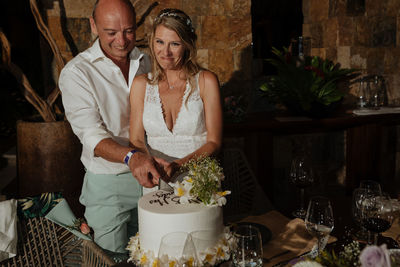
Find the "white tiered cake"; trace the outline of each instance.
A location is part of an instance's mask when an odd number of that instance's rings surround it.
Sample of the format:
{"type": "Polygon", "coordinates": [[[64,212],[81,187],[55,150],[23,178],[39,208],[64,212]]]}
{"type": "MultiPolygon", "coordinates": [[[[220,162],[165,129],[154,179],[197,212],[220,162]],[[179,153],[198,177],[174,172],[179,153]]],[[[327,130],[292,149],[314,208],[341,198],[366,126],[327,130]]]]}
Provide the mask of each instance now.
{"type": "MultiPolygon", "coordinates": [[[[185,232],[189,233],[200,230],[206,230],[214,232],[214,236],[219,236],[224,230],[223,221],[222,207],[216,206],[206,206],[201,203],[180,204],[178,198],[173,193],[159,190],[145,195],[139,200],[138,208],[139,226],[139,236],[141,249],[148,251],[153,251],[157,257],[161,239],[165,235],[172,232],[185,232]]],[[[213,247],[216,244],[208,244],[213,247]]]]}
{"type": "Polygon", "coordinates": [[[141,266],[174,266],[178,262],[186,262],[191,267],[194,260],[200,265],[213,265],[219,262],[229,259],[232,242],[231,234],[228,227],[223,226],[223,216],[222,207],[226,202],[225,196],[231,191],[220,191],[221,183],[224,177],[221,169],[215,159],[206,157],[187,162],[188,171],[182,182],[173,183],[174,192],[158,190],[144,195],[138,202],[138,213],[139,233],[131,238],[127,248],[130,252],[130,260],[141,266]],[[178,232],[183,233],[185,237],[191,239],[196,253],[194,257],[170,250],[166,253],[159,253],[160,244],[163,237],[169,234],[174,235],[178,232]]]}

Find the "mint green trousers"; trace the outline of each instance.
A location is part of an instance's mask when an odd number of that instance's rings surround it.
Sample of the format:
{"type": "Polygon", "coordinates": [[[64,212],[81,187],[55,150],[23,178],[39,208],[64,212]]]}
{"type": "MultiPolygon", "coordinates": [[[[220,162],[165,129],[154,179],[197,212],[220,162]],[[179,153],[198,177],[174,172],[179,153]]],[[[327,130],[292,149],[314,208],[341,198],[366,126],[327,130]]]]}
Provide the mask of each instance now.
{"type": "Polygon", "coordinates": [[[137,207],[138,201],[142,194],[142,188],[130,172],[118,175],[108,174],[94,174],[87,171],[84,178],[81,195],[79,200],[85,207],[85,212],[84,214],[89,226],[94,230],[94,240],[101,248],[114,252],[123,253],[127,253],[126,247],[130,236],[135,235],[138,230],[138,220],[137,207]]]}

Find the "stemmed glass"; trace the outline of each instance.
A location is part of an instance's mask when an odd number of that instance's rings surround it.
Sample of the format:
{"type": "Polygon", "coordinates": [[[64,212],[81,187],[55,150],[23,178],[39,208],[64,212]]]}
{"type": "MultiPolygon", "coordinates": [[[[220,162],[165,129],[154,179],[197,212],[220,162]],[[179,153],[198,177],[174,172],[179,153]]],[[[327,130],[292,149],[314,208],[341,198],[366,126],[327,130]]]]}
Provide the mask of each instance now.
{"type": "MultiPolygon", "coordinates": [[[[389,229],[393,222],[393,210],[390,196],[385,193],[381,193],[374,191],[369,191],[365,196],[362,201],[362,222],[364,227],[369,231],[373,233],[373,245],[377,245],[378,238],[379,234],[389,229]]],[[[368,244],[372,244],[372,242],[369,237],[368,244]]]]}
{"type": "Polygon", "coordinates": [[[374,191],[379,193],[383,192],[381,190],[381,187],[379,183],[373,180],[361,180],[360,183],[360,188],[363,188],[369,191],[374,191]]]}
{"type": "Polygon", "coordinates": [[[232,252],[232,261],[235,267],[259,267],[263,266],[263,252],[261,234],[258,228],[252,225],[243,224],[236,227],[234,231],[235,247],[232,252]]]}
{"type": "Polygon", "coordinates": [[[162,237],[158,253],[159,267],[166,267],[170,266],[172,262],[174,262],[174,266],[185,267],[191,266],[195,267],[198,265],[197,254],[190,234],[185,232],[172,232],[162,237]]]}
{"type": "Polygon", "coordinates": [[[304,207],[304,198],[305,188],[311,186],[314,181],[313,173],[311,168],[304,158],[305,157],[297,157],[292,160],[290,171],[290,180],[294,185],[300,189],[300,207],[296,210],[291,213],[295,217],[305,219],[306,211],[304,207]]]}
{"type": "Polygon", "coordinates": [[[362,241],[366,242],[368,239],[368,233],[366,229],[364,227],[362,221],[362,206],[361,206],[363,199],[367,193],[369,191],[365,188],[357,188],[353,191],[352,200],[352,215],[353,219],[355,222],[359,227],[355,233],[354,234],[354,238],[358,241],[362,241]]]}
{"type": "Polygon", "coordinates": [[[317,256],[323,248],[323,241],[332,231],[334,227],[334,220],[333,213],[330,201],[324,197],[318,196],[310,199],[305,219],[305,226],[309,233],[317,238],[317,256]]]}

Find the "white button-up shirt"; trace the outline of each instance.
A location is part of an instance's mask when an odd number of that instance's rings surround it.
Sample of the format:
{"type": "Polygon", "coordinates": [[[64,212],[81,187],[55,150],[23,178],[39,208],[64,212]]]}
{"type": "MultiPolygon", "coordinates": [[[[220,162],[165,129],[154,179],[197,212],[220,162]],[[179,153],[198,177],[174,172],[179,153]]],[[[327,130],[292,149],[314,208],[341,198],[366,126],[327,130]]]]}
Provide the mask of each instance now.
{"type": "Polygon", "coordinates": [[[121,145],[128,146],[129,142],[129,120],[130,108],[129,97],[130,89],[133,79],[137,75],[150,72],[150,62],[148,57],[142,53],[136,46],[130,54],[129,85],[127,83],[120,69],[112,60],[105,56],[100,47],[98,39],[92,46],[72,59],[63,69],[60,75],[59,82],[59,86],[62,93],[62,99],[66,116],[74,132],[80,140],[83,146],[81,160],[86,169],[95,174],[117,174],[128,172],[129,168],[124,164],[111,162],[94,155],[94,149],[100,141],[107,138],[111,138],[121,145]]]}

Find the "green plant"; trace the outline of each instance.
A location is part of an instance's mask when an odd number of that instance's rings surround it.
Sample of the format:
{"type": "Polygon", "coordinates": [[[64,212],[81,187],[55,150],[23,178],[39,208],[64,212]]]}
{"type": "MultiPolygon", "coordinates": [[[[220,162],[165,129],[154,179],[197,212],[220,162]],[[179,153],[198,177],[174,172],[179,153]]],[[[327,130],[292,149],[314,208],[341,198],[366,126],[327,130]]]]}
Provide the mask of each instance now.
{"type": "Polygon", "coordinates": [[[340,101],[345,94],[337,88],[337,83],[342,80],[348,77],[355,72],[355,69],[340,68],[338,64],[335,65],[333,62],[326,59],[324,60],[319,57],[306,56],[302,58],[292,56],[288,49],[284,48],[282,52],[276,48],[272,48],[272,53],[277,57],[266,60],[276,68],[277,73],[268,77],[267,81],[259,88],[268,95],[273,101],[284,104],[287,108],[299,111],[310,112],[315,105],[323,106],[327,107],[340,101]]]}

